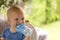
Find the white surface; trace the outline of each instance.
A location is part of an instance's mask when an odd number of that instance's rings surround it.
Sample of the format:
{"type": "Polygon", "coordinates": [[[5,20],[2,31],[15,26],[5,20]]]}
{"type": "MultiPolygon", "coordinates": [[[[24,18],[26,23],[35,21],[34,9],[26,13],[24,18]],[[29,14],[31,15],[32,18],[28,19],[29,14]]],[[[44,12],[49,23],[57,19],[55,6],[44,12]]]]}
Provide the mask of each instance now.
{"type": "Polygon", "coordinates": [[[35,29],[37,33],[37,40],[41,40],[39,38],[40,35],[42,37],[45,36],[47,37],[43,40],[47,40],[48,32],[40,28],[35,28],[35,29]]]}

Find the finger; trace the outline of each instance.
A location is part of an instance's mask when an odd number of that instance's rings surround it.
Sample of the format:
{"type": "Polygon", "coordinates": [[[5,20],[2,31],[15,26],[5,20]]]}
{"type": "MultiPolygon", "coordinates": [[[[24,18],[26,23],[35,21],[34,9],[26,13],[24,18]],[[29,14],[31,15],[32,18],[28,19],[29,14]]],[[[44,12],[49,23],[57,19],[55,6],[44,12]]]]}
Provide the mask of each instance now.
{"type": "Polygon", "coordinates": [[[25,20],[25,22],[29,22],[29,20],[25,20]]]}

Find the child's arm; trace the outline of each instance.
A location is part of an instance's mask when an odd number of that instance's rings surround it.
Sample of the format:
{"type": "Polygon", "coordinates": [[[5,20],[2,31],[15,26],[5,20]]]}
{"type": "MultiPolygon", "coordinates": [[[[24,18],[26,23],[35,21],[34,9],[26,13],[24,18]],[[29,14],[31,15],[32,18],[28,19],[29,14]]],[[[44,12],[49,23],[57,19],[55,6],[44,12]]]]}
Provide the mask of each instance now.
{"type": "Polygon", "coordinates": [[[32,31],[30,27],[29,22],[27,19],[25,22],[26,25],[29,29],[26,30],[26,35],[24,40],[31,40],[31,37],[32,31]]]}
{"type": "Polygon", "coordinates": [[[30,29],[26,29],[25,32],[25,39],[23,40],[31,40],[31,30],[30,29]]]}
{"type": "Polygon", "coordinates": [[[1,40],[5,40],[6,30],[8,29],[4,29],[4,30],[1,35],[1,40]]]}
{"type": "Polygon", "coordinates": [[[29,22],[29,20],[26,20],[25,23],[32,31],[32,33],[30,39],[33,40],[37,40],[37,34],[35,29],[29,22]]]}

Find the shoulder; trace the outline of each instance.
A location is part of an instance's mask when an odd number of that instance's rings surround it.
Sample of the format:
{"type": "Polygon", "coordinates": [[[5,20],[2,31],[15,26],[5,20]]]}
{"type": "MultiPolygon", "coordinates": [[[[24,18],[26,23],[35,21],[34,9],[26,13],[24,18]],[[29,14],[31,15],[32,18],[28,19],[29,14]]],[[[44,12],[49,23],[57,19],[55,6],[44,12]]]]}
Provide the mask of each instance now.
{"type": "Polygon", "coordinates": [[[9,31],[9,28],[6,28],[2,31],[5,32],[9,31]]]}
{"type": "Polygon", "coordinates": [[[7,35],[8,31],[9,33],[9,28],[5,28],[2,33],[2,35],[7,35]]]}
{"type": "Polygon", "coordinates": [[[1,35],[1,37],[5,38],[9,30],[9,28],[5,28],[7,29],[4,29],[1,35]]]}

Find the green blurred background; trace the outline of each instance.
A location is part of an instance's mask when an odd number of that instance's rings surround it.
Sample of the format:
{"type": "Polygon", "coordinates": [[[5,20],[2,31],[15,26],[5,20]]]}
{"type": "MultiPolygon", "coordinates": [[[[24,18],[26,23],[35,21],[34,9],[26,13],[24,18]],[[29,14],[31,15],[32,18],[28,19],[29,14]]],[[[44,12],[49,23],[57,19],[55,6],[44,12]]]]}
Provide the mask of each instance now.
{"type": "MultiPolygon", "coordinates": [[[[25,5],[25,19],[30,21],[31,24],[35,27],[41,28],[47,30],[48,32],[48,40],[60,40],[60,0],[26,0],[25,5]]],[[[10,3],[6,3],[7,0],[0,0],[0,10],[2,11],[0,11],[2,15],[2,17],[4,17],[5,19],[6,13],[5,15],[6,9],[4,8],[9,8],[7,7],[12,6],[10,5],[14,3],[14,0],[10,1],[10,3]]]]}

